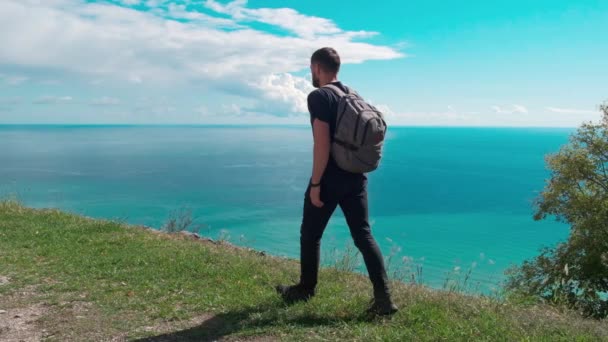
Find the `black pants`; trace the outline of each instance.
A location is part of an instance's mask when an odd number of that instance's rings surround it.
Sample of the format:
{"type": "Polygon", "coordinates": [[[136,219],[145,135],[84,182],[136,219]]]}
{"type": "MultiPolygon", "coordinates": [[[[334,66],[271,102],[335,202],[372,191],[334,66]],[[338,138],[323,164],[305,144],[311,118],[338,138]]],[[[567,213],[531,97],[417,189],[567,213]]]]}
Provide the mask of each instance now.
{"type": "Polygon", "coordinates": [[[325,203],[322,208],[315,207],[309,197],[310,187],[306,191],[304,203],[303,219],[301,227],[301,272],[300,285],[308,289],[314,289],[317,284],[320,255],[320,242],[324,231],[330,218],[338,205],[341,207],[347,222],[355,245],[362,254],[376,296],[389,295],[388,281],[383,259],[381,252],[371,232],[368,215],[367,180],[366,176],[353,174],[343,175],[325,174],[321,183],[321,201],[325,203]]]}

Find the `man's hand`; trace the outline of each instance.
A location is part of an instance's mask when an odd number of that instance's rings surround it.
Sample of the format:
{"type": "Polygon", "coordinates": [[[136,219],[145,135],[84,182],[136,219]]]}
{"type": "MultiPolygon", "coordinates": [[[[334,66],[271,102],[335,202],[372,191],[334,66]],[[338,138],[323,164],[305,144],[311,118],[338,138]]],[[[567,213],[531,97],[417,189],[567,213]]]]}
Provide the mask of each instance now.
{"type": "Polygon", "coordinates": [[[310,192],[310,199],[312,203],[315,207],[319,208],[323,207],[324,203],[321,201],[320,196],[320,190],[321,190],[320,186],[318,187],[311,187],[310,192]]]}

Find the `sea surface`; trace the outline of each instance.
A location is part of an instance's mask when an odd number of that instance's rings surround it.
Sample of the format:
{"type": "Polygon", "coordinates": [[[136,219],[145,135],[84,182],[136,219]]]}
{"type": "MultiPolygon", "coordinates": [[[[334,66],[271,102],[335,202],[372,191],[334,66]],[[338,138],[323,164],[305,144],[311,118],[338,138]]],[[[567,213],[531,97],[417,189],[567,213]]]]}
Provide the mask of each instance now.
{"type": "MultiPolygon", "coordinates": [[[[0,197],[16,196],[28,206],[57,208],[94,217],[115,219],[159,228],[177,212],[190,210],[198,223],[206,225],[201,232],[205,236],[228,239],[233,243],[288,257],[299,258],[299,231],[305,189],[312,170],[312,135],[309,127],[203,126],[0,126],[0,197]]],[[[399,270],[410,279],[413,273],[423,283],[436,288],[446,288],[446,280],[463,284],[466,274],[471,272],[467,283],[471,290],[485,293],[494,290],[507,268],[537,254],[540,247],[552,245],[568,237],[568,226],[550,220],[539,222],[533,220],[533,202],[543,188],[549,173],[545,168],[544,155],[557,151],[567,140],[573,129],[457,128],[392,127],[388,134],[383,162],[379,170],[369,175],[370,212],[374,234],[390,266],[389,273],[399,270]]],[[[343,214],[338,209],[326,230],[322,243],[322,263],[334,264],[352,242],[343,214]]],[[[362,262],[357,269],[365,272],[362,262]]]]}

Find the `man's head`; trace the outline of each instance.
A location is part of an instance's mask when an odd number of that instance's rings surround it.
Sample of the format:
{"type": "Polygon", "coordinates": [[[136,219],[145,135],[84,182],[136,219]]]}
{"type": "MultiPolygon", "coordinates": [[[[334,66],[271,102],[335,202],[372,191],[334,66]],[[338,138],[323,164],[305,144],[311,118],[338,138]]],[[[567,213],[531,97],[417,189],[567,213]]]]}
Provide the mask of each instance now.
{"type": "Polygon", "coordinates": [[[329,47],[325,47],[315,51],[311,58],[311,69],[313,84],[314,87],[318,88],[336,79],[340,68],[340,58],[335,49],[329,47]]]}

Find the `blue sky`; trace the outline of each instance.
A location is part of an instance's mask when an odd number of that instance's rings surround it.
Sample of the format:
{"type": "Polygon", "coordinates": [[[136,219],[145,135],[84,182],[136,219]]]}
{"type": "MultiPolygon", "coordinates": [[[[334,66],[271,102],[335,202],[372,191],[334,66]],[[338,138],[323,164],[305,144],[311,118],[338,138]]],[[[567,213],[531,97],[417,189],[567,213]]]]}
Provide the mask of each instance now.
{"type": "Polygon", "coordinates": [[[0,123],[128,124],[307,124],[306,96],[311,89],[307,67],[310,54],[318,47],[333,45],[344,58],[340,78],[385,112],[390,123],[397,125],[456,126],[577,126],[583,121],[599,119],[598,105],[608,99],[608,1],[523,0],[499,1],[365,1],[355,2],[307,0],[252,0],[248,1],[142,0],[87,1],[77,0],[2,0],[0,10],[0,123]]]}

